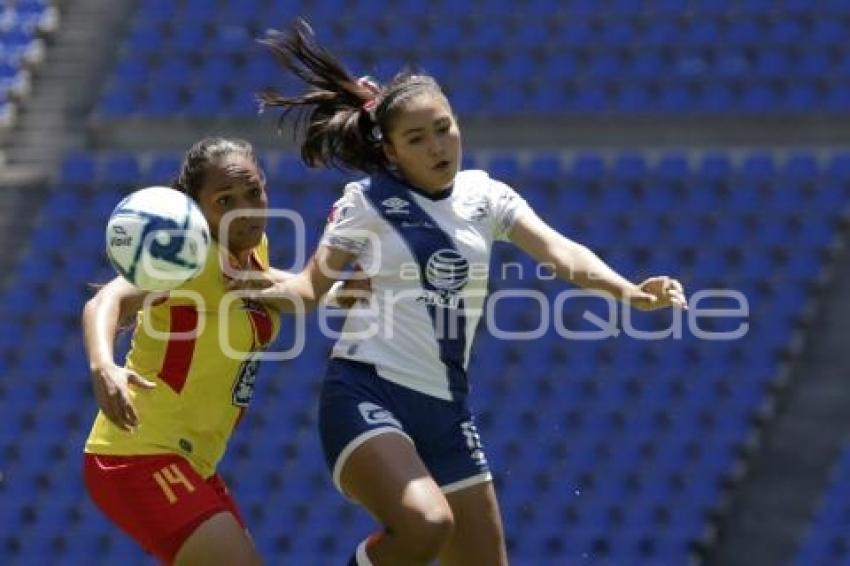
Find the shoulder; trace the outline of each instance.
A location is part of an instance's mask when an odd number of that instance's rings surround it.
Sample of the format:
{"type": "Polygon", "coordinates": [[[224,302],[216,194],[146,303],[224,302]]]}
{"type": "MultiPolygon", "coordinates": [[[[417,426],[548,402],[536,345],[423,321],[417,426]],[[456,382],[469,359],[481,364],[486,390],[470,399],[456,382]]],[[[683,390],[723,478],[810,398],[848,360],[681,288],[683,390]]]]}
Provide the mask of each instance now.
{"type": "Polygon", "coordinates": [[[472,195],[482,197],[494,204],[495,204],[505,199],[516,195],[514,189],[505,183],[491,177],[488,172],[481,170],[465,170],[458,173],[456,180],[456,188],[460,195],[472,195]]]}
{"type": "Polygon", "coordinates": [[[374,215],[373,207],[370,203],[369,195],[371,184],[370,178],[365,178],[347,183],[344,188],[342,196],[334,203],[329,218],[330,223],[355,216],[360,217],[374,215]]]}
{"type": "Polygon", "coordinates": [[[347,182],[343,189],[343,197],[350,196],[358,196],[365,197],[369,192],[372,182],[371,176],[347,182]]]}
{"type": "Polygon", "coordinates": [[[342,195],[337,201],[337,203],[359,204],[366,207],[371,185],[371,180],[369,177],[348,182],[344,187],[342,195]]]}
{"type": "Polygon", "coordinates": [[[510,186],[503,182],[490,176],[488,172],[483,170],[472,169],[460,171],[457,175],[456,180],[456,186],[464,190],[477,190],[488,191],[509,189],[512,190],[510,186]]]}
{"type": "Polygon", "coordinates": [[[457,186],[465,188],[472,187],[486,186],[491,183],[495,182],[485,170],[470,169],[468,170],[463,170],[458,172],[455,182],[457,186]]]}

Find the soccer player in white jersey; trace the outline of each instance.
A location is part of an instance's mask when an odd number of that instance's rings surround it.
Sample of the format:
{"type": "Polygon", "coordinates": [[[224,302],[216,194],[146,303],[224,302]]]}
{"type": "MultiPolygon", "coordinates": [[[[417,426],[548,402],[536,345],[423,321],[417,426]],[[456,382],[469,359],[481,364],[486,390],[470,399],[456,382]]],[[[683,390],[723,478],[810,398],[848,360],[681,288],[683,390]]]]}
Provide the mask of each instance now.
{"type": "Polygon", "coordinates": [[[317,45],[308,25],[302,21],[286,32],[271,32],[264,41],[284,66],[311,87],[301,96],[285,97],[270,91],[261,95],[264,105],[304,111],[305,136],[301,147],[303,160],[312,167],[340,167],[365,173],[368,177],[349,184],[334,208],[322,241],[302,274],[258,293],[258,297],[276,304],[300,296],[313,305],[346,267],[356,263],[370,275],[372,291],[368,301],[353,307],[333,351],[321,393],[319,423],[324,452],[336,486],[347,496],[367,508],[384,528],[356,546],[350,565],[426,564],[436,558],[444,565],[508,564],[498,504],[486,458],[467,403],[467,368],[472,336],[479,321],[493,241],[510,241],[539,261],[553,265],[558,276],[575,284],[608,293],[642,310],[687,306],[682,285],[667,276],[653,277],[635,285],[617,274],[587,248],[560,235],[541,220],[513,189],[480,171],[457,171],[462,160],[459,126],[441,87],[430,76],[402,72],[384,87],[352,76],[330,53],[317,45]]]}

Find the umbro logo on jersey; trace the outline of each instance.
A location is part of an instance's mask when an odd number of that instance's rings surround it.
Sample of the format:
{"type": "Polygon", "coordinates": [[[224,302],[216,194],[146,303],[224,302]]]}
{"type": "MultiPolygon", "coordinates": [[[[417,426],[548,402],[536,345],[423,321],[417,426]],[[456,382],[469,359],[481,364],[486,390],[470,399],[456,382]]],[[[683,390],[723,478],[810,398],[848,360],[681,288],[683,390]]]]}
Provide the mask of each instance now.
{"type": "Polygon", "coordinates": [[[382,201],[381,203],[385,208],[385,213],[392,215],[409,215],[409,207],[410,203],[406,200],[398,197],[392,197],[382,201]]]}

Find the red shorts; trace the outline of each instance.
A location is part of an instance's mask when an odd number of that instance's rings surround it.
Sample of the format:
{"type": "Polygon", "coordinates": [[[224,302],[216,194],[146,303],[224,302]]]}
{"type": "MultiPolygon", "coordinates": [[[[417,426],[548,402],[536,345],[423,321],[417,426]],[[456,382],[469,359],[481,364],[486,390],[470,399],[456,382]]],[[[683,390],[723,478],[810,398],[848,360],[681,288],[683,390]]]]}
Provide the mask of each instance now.
{"type": "Polygon", "coordinates": [[[166,564],[171,564],[185,541],[204,521],[221,512],[230,512],[244,529],[245,524],[237,507],[222,479],[216,474],[205,480],[194,470],[185,458],[173,454],[128,456],[99,455],[85,453],[84,458],[84,480],[90,496],[105,515],[150,553],[166,564]]]}

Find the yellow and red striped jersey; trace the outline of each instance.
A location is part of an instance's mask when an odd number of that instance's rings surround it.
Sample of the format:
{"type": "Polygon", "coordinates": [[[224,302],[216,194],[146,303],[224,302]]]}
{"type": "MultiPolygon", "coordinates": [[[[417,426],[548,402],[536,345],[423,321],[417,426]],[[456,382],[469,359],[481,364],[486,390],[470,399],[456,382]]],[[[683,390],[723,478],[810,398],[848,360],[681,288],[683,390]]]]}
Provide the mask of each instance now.
{"type": "MultiPolygon", "coordinates": [[[[274,339],[279,329],[279,316],[258,303],[243,299],[226,299],[226,277],[222,268],[223,262],[233,262],[233,258],[214,241],[202,274],[138,312],[130,350],[126,359],[126,368],[154,382],[158,385],[151,390],[131,388],[131,395],[141,422],[134,433],[128,433],[113,424],[100,412],[96,418],[85,446],[86,453],[122,455],[173,453],[183,455],[204,478],[212,475],[225,450],[228,439],[251,399],[259,361],[256,356],[274,339]]],[[[253,268],[268,270],[268,241],[264,236],[262,242],[252,253],[253,268]]]]}

